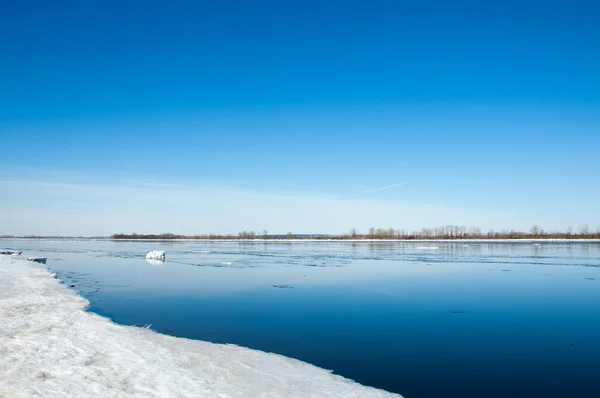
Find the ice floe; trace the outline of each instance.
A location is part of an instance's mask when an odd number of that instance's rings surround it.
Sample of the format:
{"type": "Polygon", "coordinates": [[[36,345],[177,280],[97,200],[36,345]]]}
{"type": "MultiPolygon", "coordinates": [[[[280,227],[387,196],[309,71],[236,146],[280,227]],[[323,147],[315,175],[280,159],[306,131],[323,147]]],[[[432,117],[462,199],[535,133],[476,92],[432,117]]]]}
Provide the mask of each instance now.
{"type": "Polygon", "coordinates": [[[0,396],[13,397],[62,397],[69,396],[86,397],[99,396],[122,397],[134,396],[155,397],[351,397],[359,398],[400,396],[359,384],[312,365],[286,357],[231,345],[222,345],[167,336],[142,327],[116,325],[108,319],[86,311],[90,303],[53,277],[43,265],[29,262],[10,256],[1,256],[0,262],[0,396]]]}
{"type": "Polygon", "coordinates": [[[15,251],[9,250],[7,251],[0,251],[0,254],[4,255],[8,255],[17,256],[22,254],[22,251],[15,251]]]}
{"type": "Polygon", "coordinates": [[[164,261],[165,259],[165,252],[163,251],[152,251],[146,254],[146,259],[160,260],[164,261]]]}

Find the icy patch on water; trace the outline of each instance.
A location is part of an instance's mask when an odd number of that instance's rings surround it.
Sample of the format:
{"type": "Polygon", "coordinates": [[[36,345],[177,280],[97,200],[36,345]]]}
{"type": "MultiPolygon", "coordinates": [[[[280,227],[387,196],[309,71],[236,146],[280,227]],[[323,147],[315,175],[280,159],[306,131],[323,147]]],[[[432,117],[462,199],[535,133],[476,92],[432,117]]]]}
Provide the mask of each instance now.
{"type": "Polygon", "coordinates": [[[106,318],[85,311],[90,303],[54,279],[43,265],[31,263],[8,256],[1,256],[0,264],[0,396],[21,397],[37,396],[56,397],[72,396],[221,397],[389,397],[398,395],[364,386],[309,364],[282,356],[230,345],[223,345],[172,337],[154,332],[145,328],[116,325],[106,318]]]}

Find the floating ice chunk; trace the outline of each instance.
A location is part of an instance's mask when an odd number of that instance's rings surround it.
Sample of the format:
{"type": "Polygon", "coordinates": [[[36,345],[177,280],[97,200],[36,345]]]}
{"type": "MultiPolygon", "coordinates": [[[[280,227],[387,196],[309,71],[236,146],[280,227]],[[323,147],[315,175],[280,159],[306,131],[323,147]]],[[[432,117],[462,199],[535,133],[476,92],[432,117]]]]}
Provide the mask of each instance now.
{"type": "Polygon", "coordinates": [[[271,287],[285,289],[293,289],[294,287],[295,286],[284,284],[272,284],[271,287]]]}
{"type": "Polygon", "coordinates": [[[147,252],[146,259],[162,260],[163,262],[165,259],[165,252],[163,251],[152,251],[148,253],[147,252]]]}
{"type": "Polygon", "coordinates": [[[7,251],[0,251],[0,254],[6,255],[10,255],[17,256],[22,254],[22,251],[13,251],[9,250],[7,251]]]}
{"type": "Polygon", "coordinates": [[[167,336],[142,327],[120,326],[101,316],[86,311],[89,302],[51,277],[49,271],[44,267],[9,256],[0,256],[0,314],[0,395],[8,397],[26,397],[35,396],[58,397],[70,396],[85,397],[180,397],[275,397],[298,398],[313,397],[380,398],[401,396],[365,386],[298,360],[232,345],[224,345],[167,336]]]}
{"type": "Polygon", "coordinates": [[[418,247],[417,248],[417,249],[422,250],[437,250],[440,248],[436,246],[420,246],[418,247]]]}
{"type": "Polygon", "coordinates": [[[232,265],[232,262],[221,262],[222,265],[232,265]]]}

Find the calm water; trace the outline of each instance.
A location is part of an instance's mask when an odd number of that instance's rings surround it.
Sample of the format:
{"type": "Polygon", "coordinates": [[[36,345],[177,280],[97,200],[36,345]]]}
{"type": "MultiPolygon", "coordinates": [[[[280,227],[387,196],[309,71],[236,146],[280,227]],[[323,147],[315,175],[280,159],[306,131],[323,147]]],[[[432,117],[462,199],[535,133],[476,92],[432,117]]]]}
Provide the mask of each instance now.
{"type": "Polygon", "coordinates": [[[600,397],[600,244],[567,243],[556,244],[452,243],[138,243],[97,241],[2,241],[0,248],[23,249],[26,255],[48,256],[48,267],[92,302],[91,310],[124,324],[151,324],[154,330],[171,335],[245,346],[301,359],[363,383],[403,394],[406,398],[471,397],[600,397]],[[143,259],[146,252],[157,249],[168,252],[165,264],[152,264],[143,259]]]}

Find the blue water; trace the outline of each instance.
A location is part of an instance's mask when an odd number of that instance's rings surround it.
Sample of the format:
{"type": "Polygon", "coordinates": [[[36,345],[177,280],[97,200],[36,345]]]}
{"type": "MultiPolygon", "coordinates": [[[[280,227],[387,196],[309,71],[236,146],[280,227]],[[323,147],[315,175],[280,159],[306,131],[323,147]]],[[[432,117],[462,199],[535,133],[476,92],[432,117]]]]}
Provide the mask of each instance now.
{"type": "Polygon", "coordinates": [[[259,243],[224,242],[216,243],[164,243],[146,242],[2,240],[1,248],[26,250],[24,254],[48,256],[48,266],[91,302],[91,310],[124,324],[151,324],[154,330],[172,335],[221,343],[231,343],[302,359],[364,384],[403,394],[406,398],[456,397],[600,397],[600,245],[587,243],[533,244],[485,243],[339,243],[331,242],[259,243]],[[167,251],[165,264],[152,264],[143,259],[146,252],[156,249],[167,251]],[[421,248],[437,246],[437,250],[421,248]]]}

